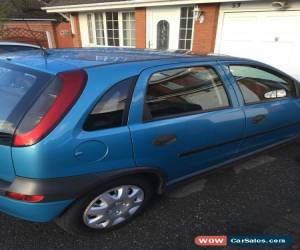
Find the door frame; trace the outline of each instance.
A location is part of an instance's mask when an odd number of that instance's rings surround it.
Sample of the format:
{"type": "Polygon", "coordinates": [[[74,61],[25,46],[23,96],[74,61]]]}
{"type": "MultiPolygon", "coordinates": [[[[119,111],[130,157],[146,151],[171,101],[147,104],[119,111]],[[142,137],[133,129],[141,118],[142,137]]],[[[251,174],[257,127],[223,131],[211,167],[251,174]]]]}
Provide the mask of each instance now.
{"type": "Polygon", "coordinates": [[[170,26],[169,43],[169,49],[176,49],[177,51],[179,44],[179,40],[180,18],[180,11],[182,6],[169,6],[165,7],[153,7],[147,8],[146,12],[146,48],[155,49],[157,48],[157,25],[158,21],[155,25],[153,25],[155,16],[155,11],[159,11],[166,10],[166,12],[171,12],[173,11],[172,15],[174,15],[175,16],[171,18],[178,23],[171,22],[168,18],[164,19],[162,18],[159,20],[164,20],[168,21],[170,26]],[[178,26],[175,31],[177,35],[175,35],[174,31],[172,36],[172,24],[178,26]],[[176,42],[177,46],[173,48],[172,45],[172,40],[176,40],[176,42]]]}
{"type": "MultiPolygon", "coordinates": [[[[239,102],[241,107],[252,105],[256,104],[255,103],[251,104],[245,104],[244,98],[236,81],[233,76],[230,72],[229,70],[229,66],[234,65],[261,67],[262,69],[269,70],[272,74],[272,72],[276,73],[276,72],[292,80],[294,83],[296,91],[299,91],[297,85],[298,80],[292,76],[286,73],[285,72],[273,67],[270,65],[255,61],[247,60],[248,61],[242,60],[236,60],[232,61],[229,60],[225,61],[218,62],[224,73],[231,85],[235,90],[238,101],[239,102]]],[[[279,100],[277,98],[276,100],[271,100],[266,102],[275,102],[279,100]]],[[[284,99],[288,99],[290,98],[286,98],[284,99]]],[[[264,102],[260,102],[258,103],[262,103],[264,102]]]]}
{"type": "MultiPolygon", "coordinates": [[[[179,68],[197,67],[206,66],[214,69],[216,73],[220,78],[223,84],[227,94],[230,104],[229,108],[240,108],[240,103],[233,86],[231,81],[227,77],[222,65],[215,61],[210,61],[202,62],[197,61],[193,62],[184,62],[172,63],[164,65],[151,67],[146,69],[142,71],[137,80],[133,94],[130,108],[128,116],[128,126],[135,124],[142,124],[147,122],[143,121],[144,105],[145,95],[147,90],[148,82],[152,74],[162,71],[167,70],[179,68]]],[[[183,114],[180,116],[190,116],[196,114],[183,114]]],[[[165,118],[168,119],[173,119],[171,118],[165,118]]]]}

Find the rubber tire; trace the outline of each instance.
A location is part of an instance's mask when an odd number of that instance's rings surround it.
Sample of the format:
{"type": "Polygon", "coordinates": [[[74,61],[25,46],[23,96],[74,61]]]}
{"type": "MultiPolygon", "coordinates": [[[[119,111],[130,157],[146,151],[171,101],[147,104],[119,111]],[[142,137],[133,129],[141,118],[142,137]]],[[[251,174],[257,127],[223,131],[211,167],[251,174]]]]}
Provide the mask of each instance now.
{"type": "Polygon", "coordinates": [[[128,223],[144,210],[148,204],[152,197],[154,192],[154,188],[150,181],[145,178],[141,177],[125,177],[109,182],[108,184],[102,185],[97,188],[84,196],[80,198],[76,201],[59,217],[55,220],[56,224],[60,227],[65,231],[74,235],[86,236],[88,237],[99,236],[99,233],[103,233],[111,231],[116,229],[128,223]],[[86,208],[90,203],[93,200],[102,193],[112,188],[116,187],[122,185],[135,185],[142,188],[144,192],[144,201],[141,206],[138,210],[132,217],[125,221],[117,225],[107,229],[93,229],[86,226],[83,220],[82,216],[86,208]]]}

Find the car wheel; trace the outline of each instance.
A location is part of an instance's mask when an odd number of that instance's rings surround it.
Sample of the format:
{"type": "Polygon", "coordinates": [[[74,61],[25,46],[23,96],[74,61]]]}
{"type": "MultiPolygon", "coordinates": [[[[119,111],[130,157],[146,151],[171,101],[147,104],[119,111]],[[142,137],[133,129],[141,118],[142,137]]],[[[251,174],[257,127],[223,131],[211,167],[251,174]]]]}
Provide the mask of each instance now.
{"type": "Polygon", "coordinates": [[[78,200],[63,214],[56,220],[57,224],[66,231],[73,234],[77,234],[89,236],[97,235],[101,232],[106,232],[121,226],[127,223],[140,213],[147,205],[153,194],[153,187],[147,179],[136,177],[129,177],[113,181],[106,185],[97,188],[78,200]]]}

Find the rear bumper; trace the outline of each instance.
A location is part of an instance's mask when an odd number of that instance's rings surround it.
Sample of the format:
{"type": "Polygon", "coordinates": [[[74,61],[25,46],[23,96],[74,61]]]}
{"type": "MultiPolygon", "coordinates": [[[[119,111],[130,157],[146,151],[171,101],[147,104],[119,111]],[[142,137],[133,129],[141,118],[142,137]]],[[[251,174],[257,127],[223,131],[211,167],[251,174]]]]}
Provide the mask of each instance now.
{"type": "Polygon", "coordinates": [[[84,175],[47,179],[33,179],[20,177],[16,177],[13,182],[9,182],[0,180],[0,211],[21,218],[32,221],[41,222],[47,222],[59,216],[72,202],[100,185],[107,183],[111,180],[117,178],[130,174],[148,173],[155,174],[159,180],[158,193],[164,187],[163,173],[157,169],[147,168],[132,168],[130,169],[122,169],[109,172],[96,173],[84,175]],[[13,192],[26,195],[43,195],[44,199],[40,202],[32,203],[12,199],[5,196],[5,192],[13,192]]]}
{"type": "Polygon", "coordinates": [[[18,177],[15,178],[13,182],[9,182],[0,180],[0,211],[19,218],[35,222],[47,222],[54,219],[64,212],[65,209],[77,198],[84,192],[87,191],[90,186],[97,178],[93,175],[83,175],[83,176],[49,179],[33,179],[18,177]],[[34,203],[11,199],[5,196],[5,192],[14,192],[29,195],[42,195],[45,197],[43,201],[34,203]]]}
{"type": "Polygon", "coordinates": [[[22,219],[31,221],[36,222],[47,222],[52,220],[59,216],[71,203],[71,200],[51,202],[39,203],[31,203],[14,200],[0,195],[0,211],[5,213],[22,219]]]}

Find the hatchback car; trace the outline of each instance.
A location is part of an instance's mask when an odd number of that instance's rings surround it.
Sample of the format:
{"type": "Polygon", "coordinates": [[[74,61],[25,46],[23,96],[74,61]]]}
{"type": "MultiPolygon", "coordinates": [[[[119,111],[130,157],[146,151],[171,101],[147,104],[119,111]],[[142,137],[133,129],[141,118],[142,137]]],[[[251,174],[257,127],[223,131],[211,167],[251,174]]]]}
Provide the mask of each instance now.
{"type": "Polygon", "coordinates": [[[299,83],[288,75],[267,65],[255,61],[225,56],[202,56],[145,50],[104,48],[100,49],[73,49],[49,50],[47,56],[37,52],[25,52],[3,55],[0,60],[0,192],[0,211],[31,221],[44,222],[55,219],[58,224],[68,232],[82,234],[95,234],[123,225],[141,212],[147,205],[154,194],[161,194],[169,187],[178,182],[298,138],[300,134],[300,112],[299,83]]]}

